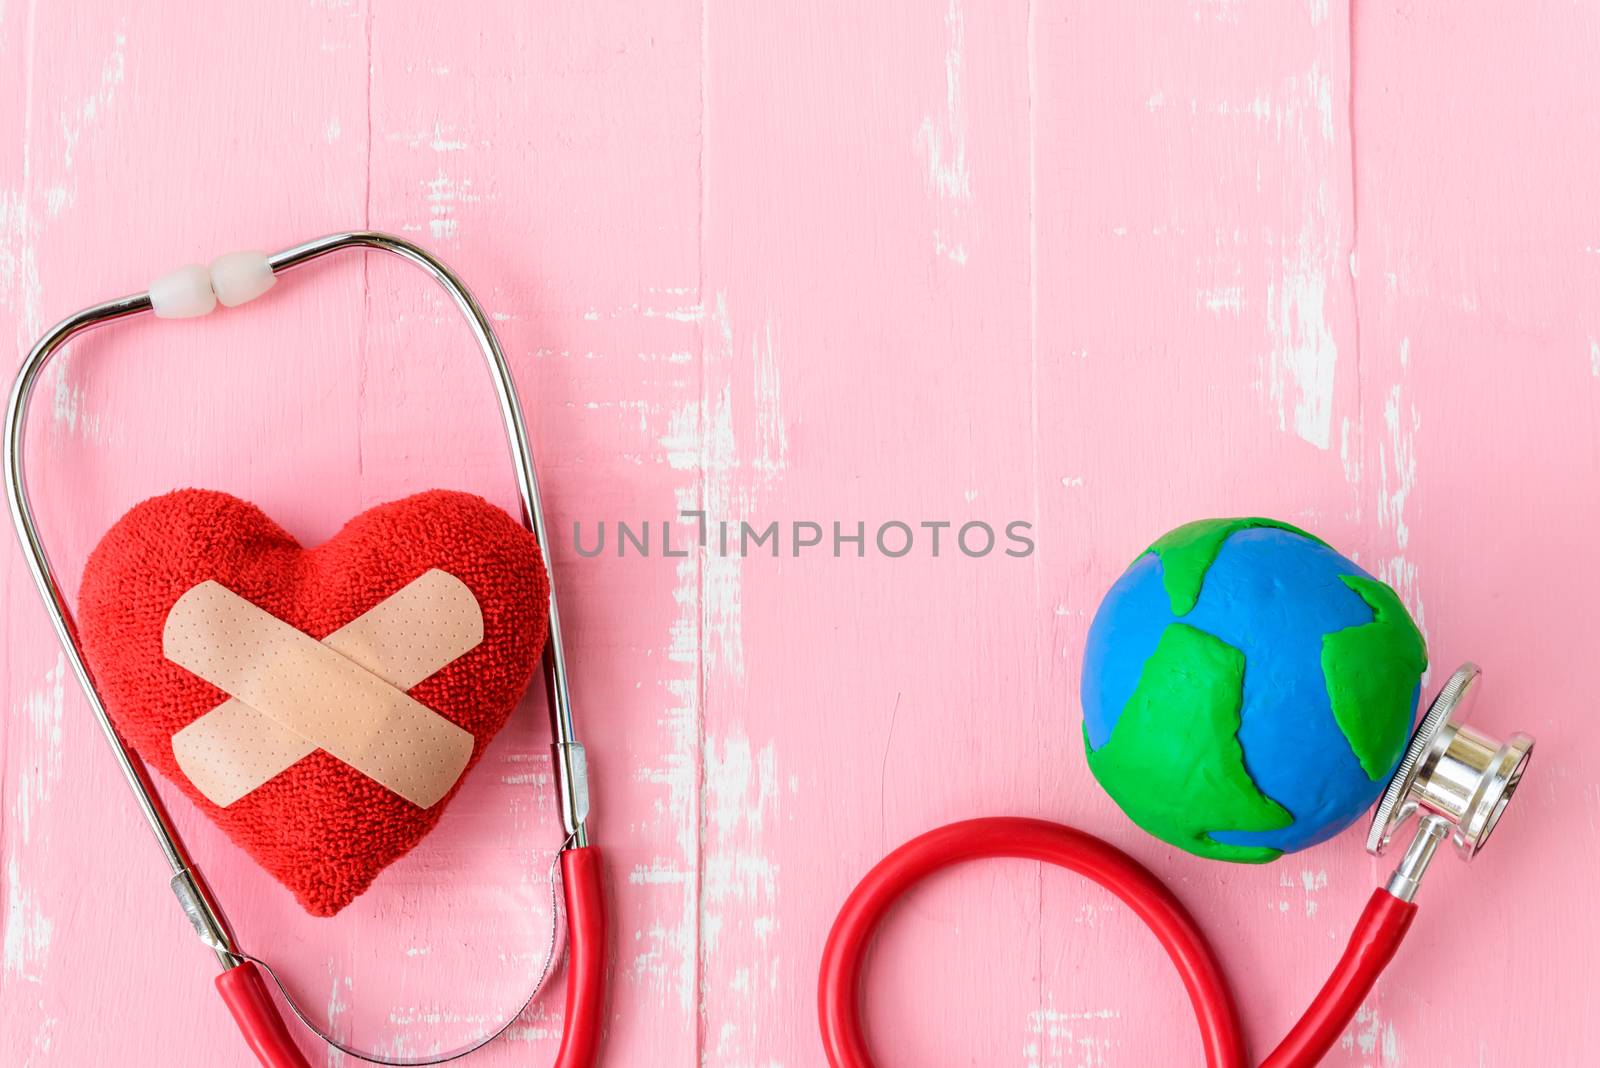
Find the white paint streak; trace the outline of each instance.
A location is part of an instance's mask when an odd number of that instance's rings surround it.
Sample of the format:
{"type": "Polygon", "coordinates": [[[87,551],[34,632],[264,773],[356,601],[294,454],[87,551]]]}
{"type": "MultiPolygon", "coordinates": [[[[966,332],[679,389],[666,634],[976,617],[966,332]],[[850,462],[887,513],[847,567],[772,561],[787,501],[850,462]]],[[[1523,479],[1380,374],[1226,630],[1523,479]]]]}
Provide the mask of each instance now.
{"type": "MultiPolygon", "coordinates": [[[[757,752],[752,750],[749,740],[737,732],[724,740],[719,753],[717,740],[708,738],[704,754],[705,767],[706,827],[708,839],[715,845],[759,842],[768,814],[775,813],[779,796],[774,749],[770,743],[757,752]]],[[[715,859],[715,874],[708,870],[703,893],[708,905],[772,899],[776,892],[776,867],[768,858],[743,850],[736,850],[728,856],[715,859]]]]}
{"type": "MultiPolygon", "coordinates": [[[[1084,903],[1079,905],[1072,921],[1078,925],[1093,928],[1098,927],[1103,920],[1116,916],[1118,911],[1116,905],[1109,903],[1098,904],[1092,903],[1084,903]]],[[[1067,614],[1063,611],[1057,614],[1067,614]]]]}
{"type": "MultiPolygon", "coordinates": [[[[1379,442],[1378,458],[1379,475],[1377,520],[1380,528],[1392,532],[1396,551],[1378,566],[1377,575],[1392,586],[1405,602],[1426,637],[1425,614],[1420,600],[1416,565],[1407,558],[1410,531],[1405,510],[1417,480],[1417,462],[1415,436],[1421,427],[1421,416],[1415,404],[1404,401],[1403,383],[1397,382],[1390,387],[1384,408],[1384,422],[1388,439],[1379,442]]],[[[1399,356],[1403,370],[1409,363],[1410,339],[1402,338],[1399,356]]]]}
{"type": "Polygon", "coordinates": [[[930,186],[942,200],[967,200],[971,197],[970,176],[967,165],[965,133],[965,108],[963,99],[964,35],[964,16],[957,0],[950,0],[946,14],[949,43],[944,57],[945,75],[945,112],[940,123],[930,116],[924,118],[918,133],[918,141],[926,154],[930,186]]]}
{"type": "MultiPolygon", "coordinates": [[[[690,874],[662,861],[633,869],[629,880],[636,885],[684,887],[685,912],[675,925],[659,924],[636,934],[635,976],[661,984],[675,974],[679,994],[691,1009],[696,976],[731,923],[750,938],[738,946],[767,946],[776,926],[777,868],[762,848],[761,833],[780,793],[771,746],[754,753],[744,735],[699,741],[701,692],[742,691],[745,676],[741,558],[715,551],[714,534],[708,533],[708,543],[679,563],[674,595],[679,611],[672,628],[668,660],[697,670],[699,676],[681,680],[680,703],[666,723],[672,744],[660,776],[667,786],[666,817],[679,835],[680,855],[701,858],[699,871],[690,874]],[[705,773],[697,794],[695,755],[705,773]]],[[[698,485],[679,489],[679,511],[704,513],[709,531],[753,517],[761,493],[787,469],[788,430],[783,416],[776,325],[768,319],[747,336],[736,329],[725,292],[718,292],[702,337],[703,383],[698,399],[668,414],[666,432],[657,439],[669,468],[699,473],[698,485]],[[739,430],[751,435],[742,445],[739,430]]],[[[781,960],[767,948],[726,972],[731,993],[754,1006],[757,987],[776,988],[781,960]]],[[[744,1042],[757,1032],[731,1024],[712,1036],[719,1063],[745,1063],[744,1042]]],[[[703,307],[694,303],[661,317],[690,323],[704,319],[703,307]]],[[[656,312],[635,307],[633,313],[650,316],[656,312]]]]}
{"type": "Polygon", "coordinates": [[[1197,291],[1196,297],[1198,305],[1211,313],[1219,315],[1226,313],[1234,315],[1242,314],[1243,307],[1243,286],[1234,285],[1211,288],[1203,288],[1197,291]]]}
{"type": "MultiPolygon", "coordinates": [[[[744,518],[751,501],[740,499],[737,482],[740,454],[734,431],[732,389],[734,338],[725,292],[717,293],[714,320],[718,345],[714,350],[708,345],[705,351],[708,390],[712,381],[721,381],[714,403],[708,394],[703,400],[707,407],[707,425],[701,440],[702,504],[709,521],[744,518]]],[[[702,650],[708,676],[724,670],[731,681],[742,681],[744,675],[742,613],[742,561],[736,556],[701,551],[702,586],[701,625],[702,650]]]]}
{"type": "Polygon", "coordinates": [[[98,86],[77,104],[63,109],[59,119],[64,148],[63,163],[69,171],[73,165],[77,148],[86,130],[109,110],[124,79],[126,70],[126,35],[119,31],[115,36],[112,52],[102,66],[98,86]]]}
{"type": "Polygon", "coordinates": [[[1303,78],[1291,78],[1286,85],[1281,108],[1272,109],[1277,135],[1284,146],[1287,169],[1301,174],[1308,187],[1299,206],[1300,229],[1284,248],[1278,277],[1269,285],[1267,304],[1268,328],[1274,344],[1267,363],[1267,395],[1276,412],[1280,429],[1289,429],[1318,448],[1327,449],[1331,442],[1333,397],[1338,350],[1328,320],[1329,283],[1339,264],[1349,262],[1340,252],[1340,217],[1329,189],[1328,176],[1335,165],[1335,126],[1332,79],[1314,62],[1303,78]]]}
{"type": "MultiPolygon", "coordinates": [[[[744,678],[742,590],[742,561],[738,555],[701,551],[701,648],[707,674],[722,672],[735,682],[744,678]]],[[[737,443],[734,437],[731,386],[725,382],[709,412],[710,420],[702,439],[703,505],[709,521],[743,518],[750,509],[741,501],[733,479],[739,465],[737,443]]]]}
{"type": "MultiPolygon", "coordinates": [[[[688,324],[699,324],[705,320],[705,307],[698,302],[690,303],[679,302],[663,308],[652,304],[633,303],[623,308],[617,308],[603,314],[598,308],[588,308],[583,315],[584,321],[595,322],[603,319],[622,320],[634,317],[646,319],[661,319],[688,324]]],[[[667,289],[653,291],[675,296],[685,295],[680,288],[672,287],[667,289]]]]}
{"type": "Polygon", "coordinates": [[[1405,504],[1415,485],[1417,468],[1413,435],[1420,426],[1420,416],[1414,405],[1410,405],[1408,419],[1402,416],[1401,387],[1398,383],[1391,387],[1384,409],[1384,422],[1389,436],[1387,443],[1380,443],[1380,494],[1378,516],[1380,525],[1393,529],[1398,547],[1403,551],[1408,545],[1409,533],[1404,514],[1405,504]]]}
{"type": "Polygon", "coordinates": [[[1307,869],[1301,871],[1300,880],[1305,899],[1305,914],[1308,919],[1316,916],[1319,905],[1317,895],[1328,887],[1329,883],[1327,872],[1323,870],[1314,871],[1307,869]]]}
{"type": "Polygon", "coordinates": [[[52,392],[51,417],[56,424],[74,432],[81,432],[84,438],[92,442],[100,443],[106,440],[100,415],[87,409],[84,401],[85,395],[83,387],[72,381],[66,373],[64,364],[55,377],[52,392]]]}
{"type": "Polygon", "coordinates": [[[971,177],[968,165],[966,138],[966,111],[963,88],[965,31],[964,16],[958,0],[949,0],[946,15],[948,42],[944,57],[945,87],[943,115],[936,119],[932,114],[923,118],[915,140],[926,160],[928,185],[939,209],[939,221],[934,230],[935,252],[958,265],[965,265],[969,256],[960,235],[962,207],[971,200],[971,177]]]}
{"type": "Polygon", "coordinates": [[[1349,417],[1342,417],[1340,427],[1340,454],[1341,464],[1346,481],[1349,485],[1359,486],[1363,467],[1359,444],[1353,438],[1352,434],[1355,427],[1349,417]]]}
{"type": "MultiPolygon", "coordinates": [[[[701,506],[710,524],[753,518],[761,493],[787,470],[788,437],[783,411],[774,324],[768,319],[750,338],[748,365],[742,364],[725,293],[718,292],[712,315],[715,344],[706,346],[707,392],[694,418],[674,417],[662,442],[674,467],[692,462],[702,474],[701,506]],[[755,448],[748,451],[740,446],[735,423],[754,424],[755,448]],[[739,420],[737,410],[747,395],[754,419],[739,420]],[[748,382],[748,390],[735,388],[748,382]]],[[[703,549],[700,564],[701,605],[700,640],[707,675],[735,685],[744,680],[743,601],[743,561],[738,555],[714,552],[703,549]]]]}
{"type": "Polygon", "coordinates": [[[0,290],[7,308],[17,320],[17,340],[19,347],[27,347],[38,332],[40,285],[28,194],[28,151],[24,146],[24,178],[21,190],[6,192],[0,200],[0,290]]]}
{"type": "Polygon", "coordinates": [[[1052,996],[1047,997],[1047,1006],[1029,1012],[1026,1023],[1023,1053],[1029,1068],[1097,1068],[1111,1064],[1109,1057],[1114,1044],[1113,1039],[1099,1030],[1109,1022],[1118,1020],[1121,1014],[1115,1009],[1096,1009],[1077,1011],[1055,1009],[1052,996]]]}
{"type": "Polygon", "coordinates": [[[46,914],[39,896],[23,883],[17,858],[9,855],[6,861],[6,914],[3,947],[3,974],[7,978],[18,977],[34,983],[43,982],[43,964],[48,955],[54,928],[53,922],[46,914]]]}
{"type": "Polygon", "coordinates": [[[1358,1052],[1364,1057],[1371,1057],[1375,1052],[1378,1056],[1378,1064],[1388,1068],[1401,1064],[1401,1047],[1392,1021],[1383,1020],[1375,1008],[1364,1006],[1357,1010],[1351,1026],[1340,1038],[1340,1048],[1347,1052],[1358,1052]]]}
{"type": "Polygon", "coordinates": [[[678,471],[694,470],[698,468],[700,453],[699,431],[700,419],[700,404],[696,402],[678,408],[669,413],[667,431],[656,440],[664,450],[664,458],[671,469],[678,471]]]}
{"type": "MultiPolygon", "coordinates": [[[[667,413],[667,427],[656,441],[670,470],[698,473],[698,484],[681,487],[675,496],[679,512],[704,512],[709,523],[738,521],[750,514],[756,492],[785,470],[787,445],[771,323],[752,342],[748,368],[737,360],[734,329],[725,294],[718,294],[711,330],[704,337],[705,386],[700,397],[667,413]],[[759,450],[747,463],[735,433],[736,410],[744,395],[734,385],[749,380],[759,450]]],[[[678,563],[673,595],[678,611],[670,631],[667,660],[683,669],[683,675],[664,681],[674,701],[663,722],[669,743],[662,767],[641,771],[643,779],[665,786],[664,829],[676,836],[679,857],[706,856],[700,839],[698,757],[702,759],[700,685],[743,685],[742,561],[701,548],[678,563]]],[[[656,923],[634,934],[637,948],[631,970],[636,979],[662,990],[674,988],[685,1011],[692,1013],[699,958],[695,947],[714,940],[722,918],[705,910],[703,878],[717,878],[716,858],[707,860],[708,875],[682,870],[677,863],[655,858],[629,872],[629,882],[641,886],[682,887],[682,910],[676,923],[656,923]]],[[[702,306],[678,304],[665,312],[633,306],[630,313],[695,324],[704,317],[702,306]]],[[[594,310],[585,319],[600,319],[594,310]]]]}
{"type": "MultiPolygon", "coordinates": [[[[410,148],[415,149],[426,148],[436,153],[446,153],[462,151],[470,147],[467,141],[447,136],[446,129],[442,123],[436,121],[431,131],[409,134],[393,133],[388,136],[390,140],[404,143],[410,148]]],[[[483,147],[488,147],[488,142],[483,142],[483,147]]]]}
{"type": "Polygon", "coordinates": [[[944,235],[936,230],[934,236],[936,253],[946,258],[960,266],[964,266],[968,261],[968,253],[963,243],[948,244],[944,235]]]}
{"type": "Polygon", "coordinates": [[[32,842],[34,815],[49,800],[54,784],[60,779],[62,768],[62,725],[65,685],[65,654],[58,652],[55,666],[47,672],[43,686],[26,694],[21,702],[20,717],[29,731],[24,740],[30,759],[20,761],[17,791],[14,797],[15,815],[22,845],[32,842]]]}
{"type": "MultiPolygon", "coordinates": [[[[4,230],[0,240],[0,284],[7,306],[16,314],[18,345],[26,348],[43,328],[39,320],[40,285],[36,253],[43,220],[59,218],[76,198],[75,177],[45,189],[41,205],[32,184],[32,157],[34,142],[31,100],[25,101],[22,138],[22,180],[19,188],[0,195],[0,219],[4,230]]],[[[102,64],[94,85],[77,102],[61,105],[55,124],[60,134],[62,171],[70,176],[82,141],[88,132],[110,112],[125,78],[127,37],[120,29],[114,36],[111,51],[102,64]]],[[[100,419],[83,413],[82,391],[70,382],[71,351],[57,360],[53,370],[53,419],[73,431],[83,430],[92,441],[102,439],[100,419]]]]}
{"type": "Polygon", "coordinates": [[[428,190],[427,199],[430,216],[428,226],[431,236],[437,240],[449,240],[457,236],[459,229],[459,221],[456,217],[457,205],[476,203],[479,197],[471,192],[471,179],[452,179],[441,170],[435,177],[424,182],[428,190]]]}
{"type": "MultiPolygon", "coordinates": [[[[758,471],[769,480],[786,469],[788,445],[787,432],[782,409],[777,349],[774,343],[773,324],[769,319],[765,324],[763,333],[751,342],[755,379],[755,400],[758,449],[754,462],[758,471]]],[[[719,298],[719,310],[723,301],[719,298]]]]}
{"type": "Polygon", "coordinates": [[[761,1036],[760,1028],[733,1020],[753,1020],[760,1007],[776,1003],[780,990],[783,958],[773,950],[772,937],[777,930],[778,866],[764,848],[763,835],[768,819],[776,815],[780,792],[773,744],[754,752],[748,739],[737,732],[720,743],[708,738],[703,756],[705,770],[704,845],[701,896],[701,961],[709,976],[714,962],[727,976],[727,992],[744,1011],[733,1013],[718,1033],[715,1052],[719,1063],[748,1063],[753,1051],[744,1044],[761,1036]],[[746,936],[724,946],[721,937],[731,928],[746,936]]]}
{"type": "Polygon", "coordinates": [[[11,824],[17,828],[16,836],[6,836],[5,920],[0,975],[42,983],[55,923],[45,910],[46,898],[28,885],[24,877],[24,863],[33,845],[36,819],[48,803],[62,773],[62,727],[66,673],[63,653],[58,652],[54,666],[47,672],[42,686],[26,694],[12,716],[12,722],[26,725],[16,738],[22,758],[16,761],[17,785],[10,804],[11,824]]]}
{"type": "Polygon", "coordinates": [[[1269,326],[1277,342],[1269,366],[1269,394],[1277,407],[1280,428],[1287,429],[1291,421],[1296,435],[1323,450],[1330,446],[1337,348],[1326,318],[1328,271],[1318,245],[1313,224],[1309,223],[1285,258],[1280,278],[1268,288],[1269,326]]]}
{"type": "MultiPolygon", "coordinates": [[[[348,1015],[352,1007],[350,996],[353,990],[353,982],[349,976],[341,976],[333,970],[333,964],[329,961],[329,992],[326,1004],[326,1024],[328,1033],[347,1045],[351,1039],[348,1015]]],[[[332,1068],[346,1064],[348,1057],[341,1051],[328,1046],[326,1063],[332,1068]]]]}
{"type": "MultiPolygon", "coordinates": [[[[629,871],[629,884],[678,890],[678,920],[671,924],[657,920],[632,935],[636,950],[629,971],[634,981],[656,995],[675,994],[685,1017],[694,1012],[697,960],[697,870],[682,866],[698,855],[697,783],[700,724],[698,673],[700,656],[697,560],[691,556],[678,562],[673,596],[678,612],[670,628],[666,657],[679,671],[661,682],[671,702],[658,722],[667,742],[659,767],[642,767],[636,774],[637,780],[664,788],[664,799],[657,803],[654,815],[658,835],[671,837],[677,849],[675,858],[654,857],[629,871]]],[[[698,406],[674,414],[669,438],[678,435],[690,440],[696,436],[698,406]]],[[[693,486],[677,491],[679,508],[695,508],[698,502],[693,486]]],[[[666,455],[670,462],[676,446],[668,446],[666,455]]],[[[658,914],[666,915],[672,906],[664,904],[658,914]]]]}

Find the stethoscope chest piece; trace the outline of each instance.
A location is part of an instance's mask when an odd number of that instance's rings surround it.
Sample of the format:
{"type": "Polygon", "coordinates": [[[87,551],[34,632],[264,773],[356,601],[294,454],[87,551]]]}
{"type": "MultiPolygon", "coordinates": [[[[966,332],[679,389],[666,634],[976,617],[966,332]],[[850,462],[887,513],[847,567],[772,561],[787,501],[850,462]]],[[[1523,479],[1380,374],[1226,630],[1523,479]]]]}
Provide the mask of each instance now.
{"type": "Polygon", "coordinates": [[[1409,902],[1414,896],[1417,884],[1439,844],[1448,836],[1463,859],[1471,860],[1492,834],[1517,788],[1535,743],[1531,736],[1517,731],[1504,742],[1465,724],[1482,687],[1482,671],[1472,662],[1459,667],[1439,692],[1412,739],[1395,774],[1380,801],[1365,847],[1375,856],[1385,853],[1399,830],[1412,814],[1419,815],[1418,829],[1390,883],[1389,891],[1409,902]]]}

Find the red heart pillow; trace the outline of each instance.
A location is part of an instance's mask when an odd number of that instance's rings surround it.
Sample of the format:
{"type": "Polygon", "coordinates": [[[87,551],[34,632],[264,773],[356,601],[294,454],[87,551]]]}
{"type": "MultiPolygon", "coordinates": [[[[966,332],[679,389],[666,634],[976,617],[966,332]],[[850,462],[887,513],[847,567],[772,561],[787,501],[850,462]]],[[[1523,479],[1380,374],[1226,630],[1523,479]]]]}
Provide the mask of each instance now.
{"type": "Polygon", "coordinates": [[[377,875],[430,831],[467,773],[432,807],[420,808],[320,748],[223,808],[212,802],[185,776],[174,755],[172,735],[228,700],[229,695],[165,657],[162,631],[179,597],[209,579],[319,642],[434,568],[461,579],[478,603],[483,623],[483,641],[408,690],[410,697],[473,735],[468,772],[509,716],[530,682],[546,637],[549,587],[535,537],[502,510],[470,494],[435,490],[374,508],[353,519],[330,542],[306,550],[255,506],[223,493],[185,489],[139,504],[114,525],[88,559],[80,595],[78,635],[90,670],[116,729],[144,760],[177,784],[224,832],[294,893],[309,913],[331,916],[367,889],[377,875]]]}

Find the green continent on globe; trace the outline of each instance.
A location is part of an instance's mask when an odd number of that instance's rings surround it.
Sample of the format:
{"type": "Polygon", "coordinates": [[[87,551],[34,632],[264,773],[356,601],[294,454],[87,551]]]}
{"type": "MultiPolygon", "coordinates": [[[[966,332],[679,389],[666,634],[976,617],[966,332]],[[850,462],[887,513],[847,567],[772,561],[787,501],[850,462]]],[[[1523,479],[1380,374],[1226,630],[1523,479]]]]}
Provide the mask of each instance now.
{"type": "Polygon", "coordinates": [[[1302,536],[1319,545],[1327,544],[1314,535],[1285,522],[1261,517],[1200,519],[1180,526],[1161,537],[1144,552],[1157,554],[1162,568],[1162,579],[1174,615],[1181,617],[1192,611],[1198,602],[1206,573],[1226,540],[1234,533],[1245,529],[1264,528],[1280,529],[1302,536]]]}
{"type": "Polygon", "coordinates": [[[1397,595],[1387,584],[1363,576],[1345,575],[1341,579],[1373,609],[1373,622],[1324,634],[1321,658],[1333,715],[1368,777],[1375,782],[1387,778],[1398,761],[1410,735],[1418,680],[1428,664],[1424,640],[1397,595]]]}
{"type": "Polygon", "coordinates": [[[1155,650],[1143,666],[1136,687],[1105,744],[1097,750],[1084,741],[1091,771],[1119,806],[1144,830],[1165,841],[1202,857],[1239,862],[1265,863],[1281,855],[1277,849],[1219,843],[1209,838],[1210,831],[1271,831],[1291,825],[1292,814],[1262,793],[1246,769],[1237,735],[1243,698],[1244,654],[1220,639],[1185,623],[1168,624],[1155,650]]]}

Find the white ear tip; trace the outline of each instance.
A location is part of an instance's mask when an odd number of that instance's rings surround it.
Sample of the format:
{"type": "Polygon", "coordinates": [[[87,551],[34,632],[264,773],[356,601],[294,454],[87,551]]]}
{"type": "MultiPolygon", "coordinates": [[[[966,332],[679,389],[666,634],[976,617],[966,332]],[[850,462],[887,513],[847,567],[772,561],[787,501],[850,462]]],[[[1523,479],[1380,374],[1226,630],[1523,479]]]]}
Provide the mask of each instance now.
{"type": "Polygon", "coordinates": [[[216,306],[216,296],[212,288],[210,274],[203,265],[192,264],[163,275],[149,286],[149,296],[155,316],[166,318],[184,318],[200,316],[210,313],[216,306]]]}
{"type": "Polygon", "coordinates": [[[275,277],[266,254],[260,251],[240,251],[217,257],[210,266],[210,286],[219,301],[226,307],[234,307],[260,296],[274,285],[275,277]]]}

